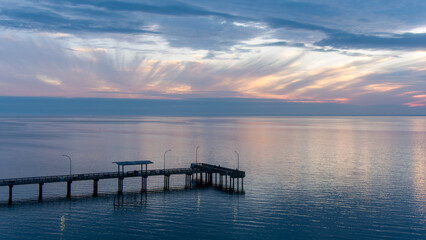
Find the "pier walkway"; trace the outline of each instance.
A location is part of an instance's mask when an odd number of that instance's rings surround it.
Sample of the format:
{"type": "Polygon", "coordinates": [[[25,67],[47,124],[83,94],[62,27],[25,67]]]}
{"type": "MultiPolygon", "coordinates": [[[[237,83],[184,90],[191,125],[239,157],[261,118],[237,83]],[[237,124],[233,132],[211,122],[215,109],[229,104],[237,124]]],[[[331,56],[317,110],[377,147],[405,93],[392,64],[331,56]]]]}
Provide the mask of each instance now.
{"type": "Polygon", "coordinates": [[[202,163],[192,163],[190,168],[180,168],[145,170],[141,167],[142,170],[124,171],[124,166],[120,172],[120,165],[135,165],[137,164],[125,164],[128,163],[141,163],[139,162],[116,162],[119,165],[118,172],[110,172],[92,173],[65,175],[49,176],[0,179],[0,186],[9,186],[9,196],[8,203],[12,205],[12,190],[14,186],[18,185],[39,184],[39,191],[38,200],[42,202],[43,190],[43,184],[48,183],[67,182],[67,198],[71,198],[71,183],[74,181],[93,181],[93,196],[98,196],[98,182],[102,179],[110,179],[114,178],[118,179],[118,194],[122,194],[123,190],[123,179],[131,177],[141,177],[142,181],[141,188],[142,192],[147,190],[147,181],[149,176],[164,176],[164,190],[169,190],[170,184],[170,175],[185,175],[185,188],[191,188],[194,181],[198,184],[206,186],[213,186],[213,183],[220,188],[230,191],[244,191],[243,186],[243,180],[245,176],[245,172],[236,169],[232,169],[214,165],[202,163]],[[235,185],[235,178],[237,181],[237,185],[235,185]],[[239,183],[241,179],[241,188],[239,183]]]}

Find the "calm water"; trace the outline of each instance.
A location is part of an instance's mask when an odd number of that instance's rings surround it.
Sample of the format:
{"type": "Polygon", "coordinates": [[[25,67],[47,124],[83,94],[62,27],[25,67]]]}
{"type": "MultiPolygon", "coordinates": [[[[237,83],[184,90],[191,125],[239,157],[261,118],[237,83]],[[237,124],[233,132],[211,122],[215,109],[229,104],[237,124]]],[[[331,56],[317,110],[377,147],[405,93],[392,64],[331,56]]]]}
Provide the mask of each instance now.
{"type": "Polygon", "coordinates": [[[183,190],[184,177],[171,177],[171,184],[174,189],[166,193],[161,192],[162,177],[149,177],[148,186],[152,191],[143,195],[137,193],[140,186],[140,178],[125,179],[125,194],[122,199],[113,194],[117,187],[117,180],[100,180],[99,185],[101,197],[90,198],[92,182],[73,182],[73,200],[65,200],[66,183],[44,184],[46,202],[37,203],[38,185],[14,186],[14,206],[6,206],[8,187],[0,187],[0,239],[252,239],[422,239],[426,239],[426,117],[377,117],[237,118],[104,117],[100,118],[17,118],[1,117],[0,122],[0,178],[65,174],[69,173],[69,162],[62,154],[72,156],[72,172],[77,173],[116,171],[112,161],[148,159],[155,162],[149,169],[162,168],[164,150],[172,149],[166,160],[166,167],[188,167],[195,159],[195,147],[199,145],[199,161],[236,168],[237,163],[234,149],[240,152],[240,168],[246,171],[244,195],[233,195],[212,189],[183,190]]]}

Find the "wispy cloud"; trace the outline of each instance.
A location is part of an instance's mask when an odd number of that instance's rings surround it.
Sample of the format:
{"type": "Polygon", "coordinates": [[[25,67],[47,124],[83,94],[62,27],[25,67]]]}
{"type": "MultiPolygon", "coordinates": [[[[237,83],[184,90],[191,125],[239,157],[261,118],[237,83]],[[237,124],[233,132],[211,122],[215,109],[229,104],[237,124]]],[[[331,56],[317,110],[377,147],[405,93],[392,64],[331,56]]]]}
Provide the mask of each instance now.
{"type": "Polygon", "coordinates": [[[369,91],[378,92],[386,92],[398,89],[406,86],[403,85],[390,83],[381,83],[379,84],[373,84],[365,86],[364,89],[369,91]]]}
{"type": "Polygon", "coordinates": [[[59,86],[62,85],[62,81],[56,78],[49,77],[44,75],[36,75],[37,79],[44,83],[55,86],[59,86]]]}

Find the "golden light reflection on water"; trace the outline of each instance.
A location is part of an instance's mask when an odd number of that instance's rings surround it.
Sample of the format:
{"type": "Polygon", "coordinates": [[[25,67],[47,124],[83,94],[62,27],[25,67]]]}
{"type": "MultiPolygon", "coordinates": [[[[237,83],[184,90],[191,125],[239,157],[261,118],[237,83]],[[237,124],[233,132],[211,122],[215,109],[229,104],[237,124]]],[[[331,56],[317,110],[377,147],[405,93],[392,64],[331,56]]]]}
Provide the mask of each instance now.
{"type": "Polygon", "coordinates": [[[426,179],[425,175],[426,171],[426,147],[425,149],[426,139],[425,135],[426,129],[426,123],[425,119],[419,118],[415,118],[411,120],[412,131],[418,132],[418,134],[413,134],[413,142],[412,146],[413,160],[413,180],[414,198],[418,201],[419,205],[419,209],[421,213],[426,213],[426,179]]]}
{"type": "Polygon", "coordinates": [[[233,211],[233,222],[237,222],[238,218],[238,205],[236,206],[234,206],[233,211]]]}
{"type": "Polygon", "coordinates": [[[64,214],[60,219],[60,231],[63,232],[64,231],[66,226],[65,223],[66,220],[64,214]]]}
{"type": "Polygon", "coordinates": [[[199,191],[197,195],[197,200],[196,211],[199,212],[200,211],[201,201],[201,195],[199,191]]]}

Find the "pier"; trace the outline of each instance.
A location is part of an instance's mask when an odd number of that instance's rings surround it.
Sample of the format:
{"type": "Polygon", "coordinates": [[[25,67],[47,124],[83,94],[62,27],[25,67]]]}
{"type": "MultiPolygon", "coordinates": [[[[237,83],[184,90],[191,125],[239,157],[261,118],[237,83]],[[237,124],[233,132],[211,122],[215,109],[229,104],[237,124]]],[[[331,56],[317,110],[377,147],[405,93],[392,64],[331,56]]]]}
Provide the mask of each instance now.
{"type": "Polygon", "coordinates": [[[112,172],[91,173],[79,174],[33,177],[0,179],[0,186],[9,186],[9,194],[8,203],[10,206],[13,202],[13,187],[19,185],[39,184],[39,189],[38,200],[42,202],[43,196],[43,188],[44,184],[48,183],[67,182],[67,192],[66,197],[71,199],[72,181],[93,181],[93,195],[95,198],[98,194],[98,188],[99,180],[106,179],[118,179],[118,184],[117,193],[122,195],[123,191],[124,178],[133,177],[141,177],[141,192],[147,191],[147,185],[148,177],[153,176],[164,176],[164,191],[170,190],[170,175],[185,175],[185,188],[190,188],[194,185],[199,186],[214,186],[220,189],[231,192],[244,192],[244,187],[243,180],[245,176],[245,172],[238,169],[233,169],[220,166],[203,163],[192,163],[189,168],[180,168],[160,169],[148,170],[148,165],[153,163],[145,159],[144,161],[132,161],[114,162],[118,167],[118,172],[112,172]],[[130,165],[141,165],[141,170],[125,171],[123,168],[130,165]]]}

